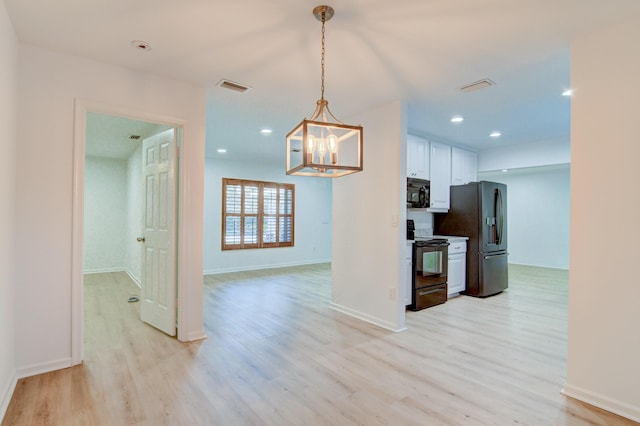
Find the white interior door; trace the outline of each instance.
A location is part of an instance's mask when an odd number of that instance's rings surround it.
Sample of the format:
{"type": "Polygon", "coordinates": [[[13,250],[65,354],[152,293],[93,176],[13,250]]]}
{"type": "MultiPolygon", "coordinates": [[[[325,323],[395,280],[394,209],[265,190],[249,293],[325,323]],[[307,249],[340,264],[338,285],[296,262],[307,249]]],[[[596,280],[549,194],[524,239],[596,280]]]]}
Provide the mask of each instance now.
{"type": "Polygon", "coordinates": [[[143,140],[143,181],[144,189],[143,196],[144,202],[143,235],[139,239],[143,244],[141,291],[141,319],[171,336],[176,335],[176,288],[177,284],[175,256],[176,252],[175,173],[174,163],[176,147],[176,133],[174,128],[143,140]]]}

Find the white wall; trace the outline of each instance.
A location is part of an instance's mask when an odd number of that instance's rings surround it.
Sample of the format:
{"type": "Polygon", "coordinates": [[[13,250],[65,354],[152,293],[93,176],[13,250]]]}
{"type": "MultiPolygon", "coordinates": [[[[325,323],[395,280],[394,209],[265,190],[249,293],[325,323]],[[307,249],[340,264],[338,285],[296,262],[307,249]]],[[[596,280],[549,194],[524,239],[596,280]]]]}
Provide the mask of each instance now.
{"type": "Polygon", "coordinates": [[[640,331],[640,284],[638,276],[640,229],[637,218],[640,207],[640,140],[638,136],[638,106],[640,102],[640,87],[637,82],[640,71],[640,57],[637,53],[640,36],[640,18],[636,17],[629,22],[574,40],[571,45],[571,85],[576,90],[572,101],[571,234],[568,355],[567,383],[564,390],[567,394],[640,421],[640,331]]]}
{"type": "Polygon", "coordinates": [[[72,264],[74,104],[78,98],[155,116],[174,117],[185,121],[183,156],[186,177],[181,183],[181,201],[185,226],[181,234],[180,249],[182,299],[190,308],[181,314],[181,325],[186,331],[183,339],[195,338],[204,336],[202,320],[202,208],[204,168],[205,89],[177,81],[21,44],[19,59],[17,178],[17,241],[15,246],[17,274],[16,309],[16,358],[20,376],[66,367],[72,363],[72,264]]]}
{"type": "MultiPolygon", "coordinates": [[[[526,169],[521,172],[514,170],[507,173],[494,174],[486,176],[486,180],[507,184],[508,203],[507,211],[509,263],[556,268],[569,269],[570,193],[570,171],[568,166],[553,169],[543,168],[526,169]]],[[[481,173],[481,178],[485,180],[485,175],[481,173]]]]}
{"type": "Polygon", "coordinates": [[[569,175],[568,170],[571,159],[570,144],[569,139],[557,139],[479,151],[478,179],[507,183],[508,187],[508,226],[509,262],[513,263],[567,269],[569,262],[569,175]],[[552,238],[545,238],[539,233],[540,229],[548,229],[552,234],[552,238]],[[504,169],[510,170],[507,174],[496,172],[504,169]]]}
{"type": "Polygon", "coordinates": [[[2,133],[0,140],[0,197],[1,201],[0,206],[0,420],[3,418],[16,383],[15,368],[15,298],[16,276],[14,248],[15,238],[16,168],[15,162],[17,141],[16,128],[18,60],[18,42],[5,8],[4,2],[0,1],[0,126],[2,133]]]}
{"type": "Polygon", "coordinates": [[[119,271],[125,270],[126,251],[124,251],[127,225],[127,161],[108,158],[88,157],[85,160],[84,234],[84,273],[119,271]]]}
{"type": "Polygon", "coordinates": [[[254,162],[248,163],[207,158],[205,171],[204,274],[325,262],[331,261],[331,217],[332,213],[331,190],[331,179],[289,176],[285,174],[284,162],[275,164],[254,162]],[[222,196],[221,191],[223,177],[230,178],[248,179],[295,184],[295,224],[294,247],[221,251],[222,196]]]}
{"type": "Polygon", "coordinates": [[[569,137],[563,139],[542,141],[537,142],[483,150],[479,152],[478,161],[478,172],[517,168],[533,167],[562,164],[569,164],[571,159],[571,146],[569,137]]]}
{"type": "Polygon", "coordinates": [[[404,329],[405,312],[404,297],[398,298],[399,293],[404,295],[406,231],[406,143],[407,127],[405,106],[396,101],[345,120],[364,126],[363,172],[335,179],[333,185],[332,308],[392,330],[404,329]]]}
{"type": "Polygon", "coordinates": [[[142,271],[142,247],[135,239],[143,234],[142,229],[143,206],[142,195],[142,143],[127,160],[127,204],[126,235],[125,244],[126,250],[125,269],[136,283],[140,284],[142,271]]]}

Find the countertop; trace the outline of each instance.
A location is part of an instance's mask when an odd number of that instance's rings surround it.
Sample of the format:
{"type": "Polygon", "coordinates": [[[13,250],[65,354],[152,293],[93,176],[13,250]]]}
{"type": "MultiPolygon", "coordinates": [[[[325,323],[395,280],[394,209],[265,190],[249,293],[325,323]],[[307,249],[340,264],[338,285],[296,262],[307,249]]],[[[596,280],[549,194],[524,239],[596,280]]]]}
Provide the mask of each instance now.
{"type": "Polygon", "coordinates": [[[414,239],[416,240],[407,240],[407,243],[412,243],[415,241],[423,241],[433,239],[435,238],[446,239],[450,242],[466,241],[470,238],[469,237],[463,236],[454,236],[434,235],[431,235],[427,236],[419,236],[414,239]]]}

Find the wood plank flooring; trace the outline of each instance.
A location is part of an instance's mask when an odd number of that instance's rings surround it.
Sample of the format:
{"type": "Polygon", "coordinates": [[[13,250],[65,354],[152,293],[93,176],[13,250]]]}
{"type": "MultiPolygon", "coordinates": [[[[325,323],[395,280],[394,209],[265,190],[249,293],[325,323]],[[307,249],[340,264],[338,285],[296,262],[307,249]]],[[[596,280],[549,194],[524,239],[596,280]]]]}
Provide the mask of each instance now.
{"type": "Polygon", "coordinates": [[[395,334],[330,310],[330,265],[311,266],[205,276],[205,325],[208,339],[184,345],[139,321],[139,303],[126,302],[138,289],[123,272],[85,276],[85,363],[80,366],[20,380],[2,425],[491,425],[635,425],[630,421],[560,395],[565,380],[567,327],[567,271],[510,265],[510,290],[485,300],[461,296],[421,312],[407,312],[407,331],[395,334]]]}

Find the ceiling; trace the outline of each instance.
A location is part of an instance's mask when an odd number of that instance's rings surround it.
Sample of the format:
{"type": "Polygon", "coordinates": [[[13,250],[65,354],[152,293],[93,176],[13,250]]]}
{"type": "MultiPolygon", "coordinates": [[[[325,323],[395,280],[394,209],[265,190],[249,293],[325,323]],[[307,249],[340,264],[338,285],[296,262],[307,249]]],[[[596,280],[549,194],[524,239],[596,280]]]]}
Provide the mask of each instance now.
{"type": "MultiPolygon", "coordinates": [[[[549,140],[568,140],[571,99],[560,95],[570,84],[570,39],[640,14],[640,0],[623,0],[354,0],[334,3],[335,15],[326,25],[326,96],[335,115],[347,123],[350,115],[397,99],[407,103],[409,127],[414,132],[478,150],[504,145],[549,140]],[[469,93],[460,92],[460,86],[485,78],[491,79],[496,85],[469,93]],[[448,120],[456,113],[465,117],[463,124],[454,125],[448,120]],[[496,140],[487,135],[496,129],[503,134],[496,140]]],[[[218,156],[216,148],[227,148],[226,158],[232,159],[247,155],[259,160],[284,160],[284,136],[303,118],[310,116],[320,95],[320,25],[311,12],[321,2],[304,0],[49,0],[4,0],[20,41],[197,84],[208,88],[207,115],[207,156],[218,156]],[[216,86],[223,78],[253,87],[242,94],[216,86]],[[130,46],[134,39],[150,43],[151,51],[142,51],[130,46]],[[267,137],[258,131],[265,126],[274,130],[267,137]]]]}
{"type": "Polygon", "coordinates": [[[171,128],[170,126],[139,121],[126,118],[92,113],[87,113],[86,123],[85,146],[85,155],[97,157],[117,159],[126,159],[141,145],[143,140],[149,137],[171,128]],[[138,139],[131,138],[131,136],[139,136],[138,139]]]}

